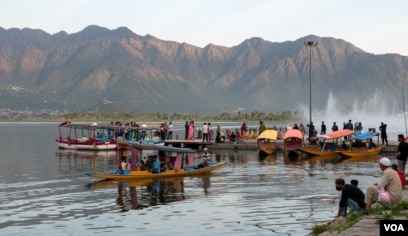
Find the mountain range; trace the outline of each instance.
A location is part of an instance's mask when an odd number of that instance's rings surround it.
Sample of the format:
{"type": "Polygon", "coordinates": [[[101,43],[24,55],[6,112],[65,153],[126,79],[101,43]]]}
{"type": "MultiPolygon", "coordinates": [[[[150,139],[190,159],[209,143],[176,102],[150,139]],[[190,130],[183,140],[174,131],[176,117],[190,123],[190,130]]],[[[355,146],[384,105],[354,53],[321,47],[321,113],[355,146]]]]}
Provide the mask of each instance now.
{"type": "Polygon", "coordinates": [[[258,37],[250,38],[235,46],[228,47],[209,44],[203,48],[186,43],[162,40],[151,35],[139,36],[124,26],[114,30],[92,25],[77,33],[69,34],[63,31],[52,35],[37,29],[5,29],[0,27],[0,109],[33,110],[48,109],[68,112],[135,113],[151,112],[182,113],[216,113],[233,111],[237,109],[254,112],[308,111],[310,101],[309,86],[312,85],[312,108],[317,111],[330,108],[342,112],[357,108],[383,109],[387,111],[402,109],[404,104],[401,92],[408,81],[407,74],[408,62],[407,57],[396,54],[388,54],[378,55],[366,52],[342,39],[309,35],[292,41],[280,42],[270,42],[258,37]],[[316,47],[310,48],[305,45],[310,41],[317,43],[316,47]]]}

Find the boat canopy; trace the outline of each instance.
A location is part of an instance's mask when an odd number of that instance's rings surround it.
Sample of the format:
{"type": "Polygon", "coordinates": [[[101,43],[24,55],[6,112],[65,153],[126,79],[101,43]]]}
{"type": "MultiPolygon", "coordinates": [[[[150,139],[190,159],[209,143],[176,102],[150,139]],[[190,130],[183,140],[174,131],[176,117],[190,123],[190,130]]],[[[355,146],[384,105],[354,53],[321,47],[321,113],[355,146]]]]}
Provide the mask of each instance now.
{"type": "Polygon", "coordinates": [[[64,121],[59,124],[59,127],[65,127],[77,129],[109,129],[118,130],[122,129],[135,130],[144,130],[142,129],[148,130],[155,129],[159,129],[159,126],[155,125],[148,125],[144,128],[140,126],[139,127],[131,126],[122,126],[114,125],[107,123],[99,124],[95,122],[89,123],[72,123],[68,121],[64,121]]]}
{"type": "Polygon", "coordinates": [[[373,137],[374,136],[378,136],[379,134],[380,133],[376,132],[369,131],[358,135],[357,135],[351,138],[354,140],[363,141],[364,141],[368,139],[373,137]]]}
{"type": "Polygon", "coordinates": [[[121,148],[128,146],[129,147],[136,148],[140,150],[154,150],[168,152],[187,153],[194,153],[197,151],[196,150],[189,148],[172,147],[168,146],[152,144],[145,144],[133,143],[129,143],[125,142],[127,143],[118,143],[118,149],[121,148]]]}
{"type": "Polygon", "coordinates": [[[303,135],[301,131],[297,129],[291,129],[287,131],[284,136],[284,140],[285,140],[289,138],[294,138],[303,139],[303,135]]]}
{"type": "Polygon", "coordinates": [[[333,132],[318,136],[319,138],[332,139],[336,139],[354,134],[354,131],[346,129],[342,130],[336,131],[333,132]]]}
{"type": "Polygon", "coordinates": [[[260,139],[267,139],[276,140],[278,135],[278,132],[275,130],[269,129],[271,130],[266,130],[261,133],[257,138],[257,140],[260,139]]]}

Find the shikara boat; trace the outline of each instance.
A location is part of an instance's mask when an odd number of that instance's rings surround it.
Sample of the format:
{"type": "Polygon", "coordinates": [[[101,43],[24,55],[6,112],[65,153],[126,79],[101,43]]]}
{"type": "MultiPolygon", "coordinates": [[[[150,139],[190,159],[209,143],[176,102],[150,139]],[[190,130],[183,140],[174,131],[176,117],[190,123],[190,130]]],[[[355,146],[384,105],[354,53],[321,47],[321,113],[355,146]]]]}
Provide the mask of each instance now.
{"type": "Polygon", "coordinates": [[[260,155],[267,155],[274,154],[276,151],[276,142],[278,134],[279,133],[275,130],[269,129],[264,131],[256,138],[257,140],[257,145],[259,152],[260,155]]]}
{"type": "Polygon", "coordinates": [[[56,139],[57,145],[59,149],[85,150],[89,151],[112,150],[116,150],[116,146],[117,142],[127,142],[149,144],[155,144],[164,145],[163,141],[154,138],[153,130],[158,128],[157,127],[151,126],[142,127],[126,126],[121,126],[110,124],[98,124],[94,122],[90,124],[80,123],[73,124],[69,120],[58,124],[59,138],[56,139]]]}
{"type": "Polygon", "coordinates": [[[379,133],[377,132],[368,131],[368,132],[354,136],[349,140],[350,144],[349,146],[349,150],[344,150],[340,152],[342,156],[352,158],[350,157],[365,156],[372,156],[377,155],[381,152],[382,148],[383,147],[379,145],[379,133]],[[377,143],[376,147],[372,148],[369,148],[369,140],[375,136],[377,136],[377,143]],[[355,147],[359,145],[353,145],[353,142],[363,143],[364,141],[365,145],[362,147],[355,147]]]}
{"type": "Polygon", "coordinates": [[[98,150],[116,150],[116,141],[109,138],[107,135],[110,131],[110,130],[107,126],[99,125],[95,122],[91,124],[74,124],[68,121],[64,121],[58,125],[59,133],[59,138],[55,139],[59,149],[87,150],[99,151],[98,150]]]}
{"type": "Polygon", "coordinates": [[[118,163],[116,169],[106,173],[87,173],[87,175],[94,177],[113,180],[131,180],[155,178],[202,175],[210,173],[222,167],[227,163],[224,162],[212,162],[208,167],[198,168],[197,165],[187,165],[186,161],[186,154],[195,152],[197,151],[189,148],[181,148],[150,144],[143,144],[124,142],[117,143],[117,153],[118,163]],[[159,157],[163,157],[172,162],[173,169],[168,169],[159,173],[153,173],[146,169],[142,170],[143,151],[148,151],[148,150],[157,152],[159,157]],[[122,166],[122,162],[124,156],[127,161],[126,170],[122,166]]]}
{"type": "Polygon", "coordinates": [[[299,149],[304,147],[303,135],[302,132],[297,129],[290,129],[285,133],[283,141],[283,151],[289,156],[293,157],[297,157],[300,153],[299,149]]]}
{"type": "Polygon", "coordinates": [[[319,142],[319,147],[317,148],[311,148],[305,147],[298,149],[302,152],[312,156],[334,156],[339,155],[341,150],[342,150],[342,145],[339,145],[340,141],[345,137],[349,137],[355,133],[351,130],[346,130],[348,129],[345,130],[341,130],[328,133],[324,135],[318,136],[319,142]]]}

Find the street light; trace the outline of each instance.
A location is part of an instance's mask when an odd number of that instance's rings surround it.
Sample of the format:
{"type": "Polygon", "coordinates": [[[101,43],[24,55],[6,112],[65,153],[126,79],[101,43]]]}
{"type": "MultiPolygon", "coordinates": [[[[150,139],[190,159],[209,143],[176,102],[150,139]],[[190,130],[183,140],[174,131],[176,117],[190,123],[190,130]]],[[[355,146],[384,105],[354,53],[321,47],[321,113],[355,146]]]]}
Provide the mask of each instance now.
{"type": "Polygon", "coordinates": [[[311,80],[312,78],[311,74],[312,68],[312,48],[316,47],[318,44],[318,42],[309,41],[304,43],[309,49],[309,125],[311,121],[312,123],[312,84],[311,80]]]}

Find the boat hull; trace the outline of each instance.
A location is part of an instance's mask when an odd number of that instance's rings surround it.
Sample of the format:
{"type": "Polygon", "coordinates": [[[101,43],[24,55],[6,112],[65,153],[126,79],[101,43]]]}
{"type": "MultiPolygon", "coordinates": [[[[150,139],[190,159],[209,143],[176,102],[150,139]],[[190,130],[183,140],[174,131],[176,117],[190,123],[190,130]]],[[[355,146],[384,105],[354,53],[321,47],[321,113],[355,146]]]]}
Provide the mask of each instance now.
{"type": "Polygon", "coordinates": [[[309,155],[316,156],[335,156],[340,154],[340,151],[334,151],[324,150],[312,148],[311,148],[304,147],[299,149],[300,152],[305,153],[309,155]]]}
{"type": "Polygon", "coordinates": [[[160,178],[169,177],[176,177],[191,176],[207,174],[220,168],[224,166],[227,162],[220,162],[211,165],[211,166],[199,169],[195,169],[192,167],[188,167],[184,169],[176,170],[166,170],[165,172],[157,173],[156,174],[146,171],[141,171],[135,170],[131,171],[127,171],[123,174],[115,174],[93,173],[89,176],[100,178],[114,180],[121,180],[144,179],[160,178]]]}
{"type": "Polygon", "coordinates": [[[257,143],[258,148],[259,152],[259,154],[263,154],[270,155],[276,153],[276,142],[274,141],[266,141],[258,140],[257,143]]]}
{"type": "Polygon", "coordinates": [[[382,147],[378,147],[376,148],[370,149],[362,151],[345,151],[341,151],[341,155],[344,156],[352,158],[352,157],[369,156],[377,155],[382,151],[382,147]]]}
{"type": "Polygon", "coordinates": [[[94,151],[105,150],[115,150],[117,146],[116,142],[108,141],[99,141],[93,142],[92,140],[86,141],[81,141],[75,140],[77,141],[67,140],[61,140],[57,139],[56,141],[59,149],[81,150],[90,150],[94,151]]]}

